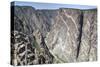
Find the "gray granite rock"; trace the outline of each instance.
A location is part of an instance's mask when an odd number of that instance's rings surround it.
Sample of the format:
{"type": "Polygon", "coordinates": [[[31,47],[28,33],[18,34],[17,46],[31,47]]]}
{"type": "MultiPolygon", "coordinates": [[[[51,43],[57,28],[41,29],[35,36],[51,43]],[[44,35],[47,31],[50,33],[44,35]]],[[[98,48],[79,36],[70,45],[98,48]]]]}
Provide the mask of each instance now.
{"type": "Polygon", "coordinates": [[[83,12],[83,22],[82,31],[82,35],[80,47],[78,59],[78,61],[96,61],[97,59],[97,10],[86,10],[84,11],[83,12]]]}
{"type": "Polygon", "coordinates": [[[48,9],[42,10],[38,10],[30,6],[11,6],[12,10],[14,10],[12,14],[12,20],[11,25],[12,23],[11,36],[11,64],[14,65],[27,65],[38,64],[42,64],[61,63],[76,62],[87,61],[96,61],[97,59],[97,9],[89,10],[71,9],[63,8],[52,10],[46,10],[48,9]],[[26,49],[23,49],[24,48],[26,49]]]}
{"type": "Polygon", "coordinates": [[[51,32],[48,32],[46,39],[46,44],[48,47],[50,51],[53,55],[55,57],[55,61],[53,62],[57,63],[72,62],[76,62],[77,54],[77,48],[79,44],[80,39],[79,41],[80,30],[81,26],[80,25],[81,12],[80,10],[70,9],[61,9],[58,11],[58,15],[53,19],[57,19],[55,21],[55,23],[50,31],[51,32]]]}

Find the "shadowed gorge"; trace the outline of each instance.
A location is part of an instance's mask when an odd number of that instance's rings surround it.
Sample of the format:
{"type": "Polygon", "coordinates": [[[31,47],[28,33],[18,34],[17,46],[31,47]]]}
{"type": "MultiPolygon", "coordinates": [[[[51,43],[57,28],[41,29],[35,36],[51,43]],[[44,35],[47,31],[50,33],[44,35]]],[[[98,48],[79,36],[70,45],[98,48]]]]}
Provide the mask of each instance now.
{"type": "Polygon", "coordinates": [[[11,6],[11,65],[29,65],[40,64],[44,64],[63,63],[75,62],[92,61],[96,61],[97,59],[97,9],[89,9],[85,10],[66,8],[62,8],[56,9],[50,10],[52,9],[36,9],[30,6],[11,6]]]}

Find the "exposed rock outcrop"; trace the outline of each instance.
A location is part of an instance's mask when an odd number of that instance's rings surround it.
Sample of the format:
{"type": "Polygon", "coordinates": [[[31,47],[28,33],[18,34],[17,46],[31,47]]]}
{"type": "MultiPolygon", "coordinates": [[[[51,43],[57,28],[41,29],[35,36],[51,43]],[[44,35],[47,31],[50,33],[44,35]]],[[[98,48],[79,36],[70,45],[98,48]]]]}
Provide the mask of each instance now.
{"type": "Polygon", "coordinates": [[[81,61],[96,61],[97,59],[97,14],[96,10],[89,10],[87,11],[87,10],[82,12],[84,12],[83,18],[84,16],[83,21],[82,33],[81,31],[82,35],[80,46],[79,55],[78,60],[81,61]]]}
{"type": "Polygon", "coordinates": [[[14,65],[24,65],[39,64],[64,63],[70,62],[87,61],[93,61],[97,60],[97,10],[95,9],[89,10],[71,9],[63,8],[52,10],[45,10],[47,9],[40,10],[36,10],[35,8],[28,6],[12,6],[11,9],[12,10],[11,21],[12,26],[11,33],[11,64],[14,65]]]}

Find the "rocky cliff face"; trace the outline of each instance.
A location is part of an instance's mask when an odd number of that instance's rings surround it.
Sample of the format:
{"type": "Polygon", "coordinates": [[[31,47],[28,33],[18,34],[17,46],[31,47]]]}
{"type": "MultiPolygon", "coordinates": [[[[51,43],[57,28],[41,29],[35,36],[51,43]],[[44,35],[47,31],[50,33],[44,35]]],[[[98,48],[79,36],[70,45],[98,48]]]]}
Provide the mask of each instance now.
{"type": "Polygon", "coordinates": [[[37,64],[62,63],[84,61],[96,61],[97,59],[97,9],[87,10],[71,9],[63,8],[52,10],[45,10],[47,9],[40,10],[36,10],[35,8],[28,6],[13,6],[11,7],[12,11],[12,16],[11,20],[12,24],[11,35],[11,64],[14,65],[24,65],[37,64]]]}
{"type": "Polygon", "coordinates": [[[97,14],[96,10],[89,10],[87,11],[83,11],[84,13],[83,18],[84,16],[83,21],[82,31],[81,34],[82,32],[81,39],[80,48],[78,60],[81,61],[96,61],[97,59],[97,14]]]}

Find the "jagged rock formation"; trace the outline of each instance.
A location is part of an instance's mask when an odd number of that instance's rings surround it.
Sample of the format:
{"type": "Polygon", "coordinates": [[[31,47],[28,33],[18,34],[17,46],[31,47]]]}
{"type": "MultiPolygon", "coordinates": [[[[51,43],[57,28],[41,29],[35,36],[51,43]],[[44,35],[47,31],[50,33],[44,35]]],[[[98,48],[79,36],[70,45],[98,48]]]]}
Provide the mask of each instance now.
{"type": "Polygon", "coordinates": [[[40,10],[36,10],[35,8],[28,6],[13,6],[11,7],[12,13],[11,17],[12,22],[11,37],[11,64],[14,65],[25,65],[38,64],[42,64],[61,63],[73,62],[84,61],[93,61],[97,60],[97,9],[87,10],[71,9],[63,8],[52,10],[45,10],[47,9],[40,10]]]}

